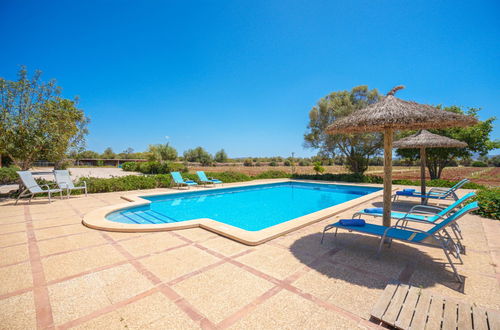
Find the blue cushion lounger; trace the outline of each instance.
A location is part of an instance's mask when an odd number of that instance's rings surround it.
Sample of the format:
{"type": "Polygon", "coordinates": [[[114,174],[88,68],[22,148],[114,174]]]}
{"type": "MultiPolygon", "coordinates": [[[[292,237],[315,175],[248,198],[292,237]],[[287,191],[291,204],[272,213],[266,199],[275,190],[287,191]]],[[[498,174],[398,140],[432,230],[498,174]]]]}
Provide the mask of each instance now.
{"type": "MultiPolygon", "coordinates": [[[[414,206],[407,212],[401,212],[391,211],[391,218],[399,220],[429,223],[434,223],[439,220],[444,218],[449,213],[476,195],[475,192],[470,192],[445,208],[441,208],[433,206],[423,205],[418,205],[414,206]]],[[[383,208],[368,208],[353,214],[353,218],[360,217],[363,215],[368,215],[376,217],[383,217],[383,208]]],[[[465,251],[465,250],[461,242],[462,237],[461,230],[458,224],[454,223],[450,227],[456,239],[456,243],[461,252],[465,251]]]]}
{"type": "Polygon", "coordinates": [[[468,179],[463,179],[452,187],[450,188],[444,188],[434,187],[429,190],[425,195],[420,192],[416,191],[410,191],[414,189],[405,189],[396,192],[393,196],[393,201],[396,201],[399,196],[413,197],[424,198],[424,203],[427,203],[428,199],[451,199],[458,200],[458,196],[456,195],[456,191],[469,181],[468,179]]]}
{"type": "MultiPolygon", "coordinates": [[[[460,218],[466,214],[479,208],[478,202],[472,202],[450,215],[438,224],[434,224],[433,227],[426,231],[414,228],[408,227],[406,222],[402,219],[398,220],[394,226],[388,227],[368,223],[363,226],[351,226],[341,225],[339,222],[328,225],[324,228],[321,242],[323,242],[325,232],[330,229],[335,228],[335,237],[337,234],[338,229],[346,229],[350,232],[357,232],[380,237],[380,241],[377,253],[379,256],[384,242],[387,238],[392,244],[392,240],[397,240],[409,243],[434,247],[440,247],[443,251],[458,281],[462,283],[462,280],[457,271],[450,257],[450,253],[453,254],[456,247],[447,230],[447,227],[455,223],[460,218]]],[[[459,253],[458,256],[461,261],[459,253]]]]}
{"type": "Polygon", "coordinates": [[[170,173],[174,181],[174,183],[177,187],[186,186],[187,186],[189,190],[190,185],[191,186],[197,185],[197,183],[191,180],[184,180],[179,172],[172,172],[170,173]]]}
{"type": "Polygon", "coordinates": [[[199,178],[201,183],[205,183],[216,184],[223,184],[223,181],[217,179],[209,178],[206,175],[204,171],[197,171],[198,178],[199,178]]]}

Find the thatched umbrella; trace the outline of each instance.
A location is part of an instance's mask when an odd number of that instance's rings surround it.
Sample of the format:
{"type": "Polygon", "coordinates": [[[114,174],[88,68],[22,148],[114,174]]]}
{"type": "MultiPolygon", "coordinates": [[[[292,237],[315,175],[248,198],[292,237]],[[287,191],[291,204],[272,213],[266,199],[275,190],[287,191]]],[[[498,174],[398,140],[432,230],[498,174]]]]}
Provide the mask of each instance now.
{"type": "Polygon", "coordinates": [[[331,134],[377,132],[384,132],[384,203],[383,222],[384,226],[390,226],[391,221],[390,216],[391,209],[392,179],[392,158],[393,136],[394,130],[409,130],[431,128],[440,128],[460,126],[469,126],[478,122],[475,118],[451,112],[440,110],[434,107],[400,99],[393,96],[397,91],[404,88],[404,86],[397,86],[378,102],[368,106],[336,121],[327,128],[327,132],[331,134]]]}
{"type": "MultiPolygon", "coordinates": [[[[425,184],[426,176],[426,148],[463,148],[467,147],[467,143],[440,135],[432,133],[426,130],[420,130],[419,132],[394,142],[393,147],[400,149],[413,149],[420,148],[421,174],[421,192],[424,196],[426,192],[426,182],[425,184]]],[[[422,198],[422,203],[425,203],[425,198],[422,198]]]]}

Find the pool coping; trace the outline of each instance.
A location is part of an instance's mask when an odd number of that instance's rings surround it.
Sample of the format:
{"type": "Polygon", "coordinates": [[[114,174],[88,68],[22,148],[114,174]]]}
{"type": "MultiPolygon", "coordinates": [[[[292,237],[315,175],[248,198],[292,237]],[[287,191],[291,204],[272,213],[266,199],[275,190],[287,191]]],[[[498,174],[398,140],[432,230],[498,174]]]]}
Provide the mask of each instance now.
{"type": "MultiPolygon", "coordinates": [[[[147,193],[138,193],[121,196],[126,202],[96,209],[84,215],[82,222],[85,226],[95,229],[108,231],[129,232],[147,232],[177,230],[199,227],[216,233],[247,245],[258,245],[270,240],[332,216],[383,195],[383,190],[376,191],[343,203],[308,214],[270,227],[257,231],[249,231],[207,218],[201,218],[174,223],[158,224],[131,224],[115,222],[105,219],[108,214],[123,209],[147,205],[152,202],[140,197],[176,194],[186,192],[203,191],[199,189],[182,191],[177,190],[147,193]]],[[[365,184],[308,180],[274,179],[275,180],[257,180],[250,182],[231,184],[226,184],[222,187],[208,188],[207,191],[220,190],[236,187],[242,187],[272,183],[293,182],[300,182],[322,184],[331,184],[364,187],[382,187],[378,184],[365,184]]]]}

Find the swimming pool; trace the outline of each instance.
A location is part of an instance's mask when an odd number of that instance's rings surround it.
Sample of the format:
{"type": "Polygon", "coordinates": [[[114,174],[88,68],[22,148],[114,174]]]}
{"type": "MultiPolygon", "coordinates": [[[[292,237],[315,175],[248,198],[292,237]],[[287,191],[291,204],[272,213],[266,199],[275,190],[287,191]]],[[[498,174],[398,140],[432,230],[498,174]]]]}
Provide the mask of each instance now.
{"type": "Polygon", "coordinates": [[[211,219],[224,224],[248,231],[259,231],[334,206],[344,203],[381,190],[380,188],[358,186],[327,184],[322,184],[290,181],[277,183],[228,188],[205,190],[153,196],[138,196],[141,198],[151,202],[147,204],[123,209],[107,214],[106,219],[113,222],[137,225],[155,225],[188,222],[195,219],[211,219]]]}

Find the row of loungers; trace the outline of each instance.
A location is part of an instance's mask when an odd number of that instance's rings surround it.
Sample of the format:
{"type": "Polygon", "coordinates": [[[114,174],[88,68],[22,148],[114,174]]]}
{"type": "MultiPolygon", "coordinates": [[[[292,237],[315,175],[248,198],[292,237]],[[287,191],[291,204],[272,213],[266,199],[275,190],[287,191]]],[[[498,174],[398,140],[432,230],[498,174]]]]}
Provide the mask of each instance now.
{"type": "MultiPolygon", "coordinates": [[[[174,184],[178,187],[187,187],[194,186],[198,185],[198,183],[192,180],[184,180],[180,173],[178,172],[171,172],[172,179],[174,180],[174,184]]],[[[214,185],[219,184],[223,185],[223,181],[216,179],[207,177],[204,171],[197,171],[197,175],[200,183],[206,186],[207,184],[214,185]]]]}
{"type": "Polygon", "coordinates": [[[53,172],[55,179],[55,184],[38,184],[30,171],[19,171],[17,172],[25,188],[19,195],[16,200],[16,206],[20,198],[30,196],[29,203],[36,194],[48,193],[49,204],[50,203],[52,194],[59,193],[62,199],[62,194],[65,189],[68,199],[72,190],[84,190],[85,196],[87,196],[87,186],[85,180],[81,186],[75,186],[70,176],[69,171],[65,170],[54,170],[53,172]]]}
{"type": "MultiPolygon", "coordinates": [[[[397,220],[395,225],[388,227],[367,223],[361,216],[383,217],[383,208],[368,208],[357,212],[353,214],[352,219],[344,219],[332,224],[325,226],[321,240],[322,244],[326,232],[331,229],[335,229],[335,237],[337,234],[338,229],[344,229],[350,232],[356,232],[380,237],[380,240],[377,252],[377,257],[380,253],[384,242],[388,242],[390,247],[393,240],[414,244],[441,248],[443,251],[458,281],[462,283],[463,281],[459,275],[453,262],[452,261],[450,255],[462,262],[460,254],[465,253],[465,249],[461,242],[463,238],[457,220],[469,213],[479,208],[478,203],[469,201],[477,194],[471,192],[460,198],[455,200],[451,205],[441,208],[436,206],[422,205],[417,205],[413,207],[407,213],[391,211],[391,218],[397,220]],[[430,226],[428,230],[417,229],[410,226],[411,223],[418,223],[425,224],[430,226]]],[[[452,194],[456,195],[454,189],[452,194]]]]}
{"type": "MultiPolygon", "coordinates": [[[[69,171],[65,170],[54,170],[53,172],[55,180],[55,183],[43,184],[38,184],[30,171],[19,171],[17,172],[25,188],[19,195],[16,200],[16,206],[20,198],[25,197],[29,197],[29,203],[36,194],[47,194],[50,204],[53,194],[59,193],[62,199],[63,195],[62,195],[65,190],[68,198],[72,190],[84,190],[85,196],[87,196],[87,185],[84,180],[81,186],[76,186],[72,180],[69,171]]],[[[179,172],[171,172],[172,177],[176,186],[188,186],[197,185],[196,182],[189,180],[184,180],[179,172]]],[[[223,184],[223,182],[219,180],[211,178],[207,178],[206,174],[202,171],[198,171],[197,174],[201,183],[205,184],[223,184]]]]}

